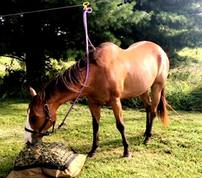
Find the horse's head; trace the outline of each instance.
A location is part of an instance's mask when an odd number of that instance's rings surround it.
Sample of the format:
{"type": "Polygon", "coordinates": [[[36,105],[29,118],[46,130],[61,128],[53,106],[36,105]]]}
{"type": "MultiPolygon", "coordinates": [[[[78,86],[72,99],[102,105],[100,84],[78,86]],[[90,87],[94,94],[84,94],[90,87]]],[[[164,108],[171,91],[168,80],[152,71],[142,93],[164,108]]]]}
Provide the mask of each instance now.
{"type": "Polygon", "coordinates": [[[48,129],[52,126],[54,129],[55,120],[56,116],[56,112],[52,106],[45,102],[47,101],[39,94],[37,94],[33,88],[30,88],[30,93],[32,97],[32,100],[30,104],[28,109],[26,125],[25,130],[25,142],[28,143],[35,143],[40,140],[43,136],[48,134],[48,129]]]}

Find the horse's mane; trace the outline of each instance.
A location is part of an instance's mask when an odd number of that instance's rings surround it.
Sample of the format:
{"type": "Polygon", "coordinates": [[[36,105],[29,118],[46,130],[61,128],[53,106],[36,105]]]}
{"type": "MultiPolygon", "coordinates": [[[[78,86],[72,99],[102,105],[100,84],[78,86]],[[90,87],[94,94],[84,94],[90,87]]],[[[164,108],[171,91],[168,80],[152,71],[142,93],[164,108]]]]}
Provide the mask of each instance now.
{"type": "Polygon", "coordinates": [[[62,73],[57,74],[46,86],[42,91],[40,95],[41,95],[41,100],[48,100],[55,91],[56,90],[62,91],[69,90],[75,92],[79,92],[79,90],[77,86],[82,86],[84,85],[85,75],[87,73],[83,72],[85,73],[81,72],[84,71],[86,69],[87,61],[85,60],[80,60],[77,62],[62,73]]]}
{"type": "MultiPolygon", "coordinates": [[[[86,72],[83,73],[82,71],[86,71],[87,61],[86,59],[81,59],[62,73],[57,74],[46,86],[40,93],[39,96],[41,101],[45,101],[49,99],[53,93],[57,90],[62,91],[69,90],[78,93],[81,86],[84,86],[84,82],[86,74],[86,72]]],[[[103,43],[102,43],[95,49],[91,50],[89,54],[89,63],[92,64],[98,65],[97,58],[99,58],[99,56],[97,56],[97,53],[101,49],[101,50],[105,47],[112,44],[113,43],[107,42],[103,43]]]]}

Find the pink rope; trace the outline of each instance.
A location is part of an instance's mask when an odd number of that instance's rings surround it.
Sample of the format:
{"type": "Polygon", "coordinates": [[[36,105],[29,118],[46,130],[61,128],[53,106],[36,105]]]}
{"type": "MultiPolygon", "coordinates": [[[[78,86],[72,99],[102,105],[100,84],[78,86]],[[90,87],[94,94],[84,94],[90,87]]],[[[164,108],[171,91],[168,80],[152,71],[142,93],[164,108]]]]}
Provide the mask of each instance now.
{"type": "Polygon", "coordinates": [[[88,81],[90,68],[89,53],[89,46],[91,46],[95,51],[95,48],[91,42],[88,35],[87,18],[87,14],[90,13],[92,13],[92,8],[87,6],[87,5],[84,6],[83,17],[83,21],[85,33],[86,50],[86,74],[84,84],[80,90],[77,97],[76,98],[70,107],[63,120],[59,126],[58,125],[58,129],[64,125],[66,119],[69,114],[80,97],[84,89],[85,88],[88,81]]]}
{"type": "Polygon", "coordinates": [[[88,8],[84,8],[83,17],[83,21],[85,33],[86,49],[86,58],[87,62],[86,77],[84,82],[84,86],[85,86],[89,77],[89,62],[90,64],[89,59],[89,46],[91,46],[95,51],[95,48],[91,42],[88,35],[88,31],[87,20],[87,14],[92,13],[92,8],[90,7],[86,7],[88,8]]]}

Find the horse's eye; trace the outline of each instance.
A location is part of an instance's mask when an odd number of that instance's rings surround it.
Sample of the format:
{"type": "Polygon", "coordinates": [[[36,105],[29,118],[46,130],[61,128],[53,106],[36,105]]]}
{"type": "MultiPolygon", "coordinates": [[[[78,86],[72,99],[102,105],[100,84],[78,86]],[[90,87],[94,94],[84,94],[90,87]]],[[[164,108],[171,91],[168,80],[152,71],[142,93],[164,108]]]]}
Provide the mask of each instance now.
{"type": "Polygon", "coordinates": [[[31,117],[30,120],[30,121],[33,125],[36,121],[36,117],[31,117]]]}

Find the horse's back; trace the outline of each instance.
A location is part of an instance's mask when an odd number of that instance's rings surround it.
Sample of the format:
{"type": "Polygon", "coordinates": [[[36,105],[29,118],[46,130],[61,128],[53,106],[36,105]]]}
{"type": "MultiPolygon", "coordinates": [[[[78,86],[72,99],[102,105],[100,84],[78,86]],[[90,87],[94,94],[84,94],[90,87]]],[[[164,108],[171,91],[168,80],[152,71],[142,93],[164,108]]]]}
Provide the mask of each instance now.
{"type": "Polygon", "coordinates": [[[108,92],[120,97],[125,98],[139,96],[150,88],[155,81],[161,82],[163,83],[167,76],[169,63],[167,56],[160,46],[152,42],[142,41],[143,42],[138,42],[132,45],[126,49],[122,49],[114,44],[112,43],[104,43],[99,46],[96,51],[95,58],[98,67],[97,68],[100,74],[103,78],[103,81],[99,80],[102,84],[103,91],[106,84],[107,90],[112,90],[108,92]]]}
{"type": "Polygon", "coordinates": [[[167,55],[165,53],[162,48],[158,45],[152,42],[148,41],[141,41],[135,43],[131,45],[126,49],[123,49],[116,45],[110,42],[106,42],[101,44],[96,50],[96,52],[94,58],[95,59],[97,64],[104,67],[109,67],[109,64],[113,63],[123,65],[124,63],[128,63],[130,65],[134,63],[138,65],[138,64],[142,65],[143,61],[147,61],[151,60],[150,57],[153,57],[155,62],[158,57],[162,57],[163,55],[164,60],[168,61],[167,55]]]}

